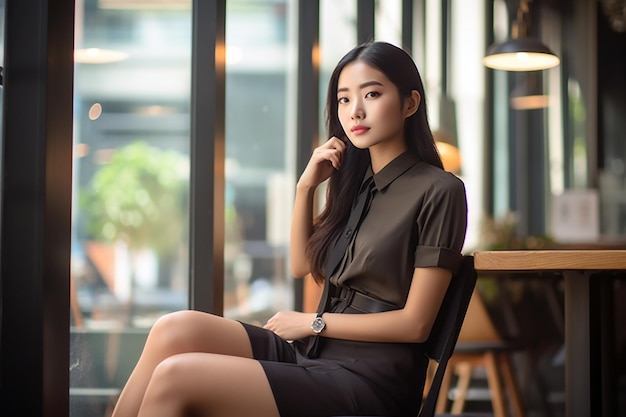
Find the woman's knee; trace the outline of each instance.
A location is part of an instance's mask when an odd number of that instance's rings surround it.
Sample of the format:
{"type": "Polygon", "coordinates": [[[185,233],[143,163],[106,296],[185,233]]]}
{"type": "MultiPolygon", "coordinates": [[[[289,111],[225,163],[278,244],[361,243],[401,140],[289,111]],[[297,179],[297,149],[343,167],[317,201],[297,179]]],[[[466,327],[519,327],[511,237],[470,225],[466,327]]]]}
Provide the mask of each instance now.
{"type": "Polygon", "coordinates": [[[177,407],[187,408],[193,406],[197,406],[199,401],[217,401],[216,396],[222,387],[223,383],[220,379],[223,366],[218,366],[221,359],[217,356],[201,356],[195,353],[184,353],[167,357],[157,365],[151,377],[148,389],[146,394],[152,402],[164,404],[169,403],[177,407]],[[207,371],[207,367],[216,370],[213,372],[207,371]]]}
{"type": "Polygon", "coordinates": [[[185,360],[183,359],[184,355],[173,355],[160,362],[155,368],[146,391],[146,397],[150,402],[163,403],[170,403],[174,402],[180,404],[185,403],[186,382],[189,376],[190,369],[185,360]]]}
{"type": "Polygon", "coordinates": [[[151,331],[147,342],[149,347],[155,347],[162,355],[169,356],[181,353],[194,352],[217,353],[235,356],[252,357],[252,350],[248,336],[241,323],[218,316],[196,311],[187,310],[167,314],[163,316],[156,322],[151,331]]]}
{"type": "Polygon", "coordinates": [[[164,315],[157,320],[150,331],[148,339],[148,343],[152,345],[156,345],[163,349],[168,350],[170,354],[173,354],[186,352],[193,348],[191,336],[201,330],[196,328],[193,316],[196,312],[185,310],[169,313],[164,315]]]}
{"type": "Polygon", "coordinates": [[[151,384],[167,388],[171,390],[177,387],[182,387],[190,375],[194,370],[194,366],[185,358],[186,354],[179,354],[170,356],[159,363],[154,370],[151,380],[151,384]]]}
{"type": "Polygon", "coordinates": [[[163,315],[157,320],[153,326],[152,331],[170,331],[174,329],[179,328],[192,320],[193,315],[197,314],[197,312],[190,310],[182,310],[168,313],[163,315]]]}

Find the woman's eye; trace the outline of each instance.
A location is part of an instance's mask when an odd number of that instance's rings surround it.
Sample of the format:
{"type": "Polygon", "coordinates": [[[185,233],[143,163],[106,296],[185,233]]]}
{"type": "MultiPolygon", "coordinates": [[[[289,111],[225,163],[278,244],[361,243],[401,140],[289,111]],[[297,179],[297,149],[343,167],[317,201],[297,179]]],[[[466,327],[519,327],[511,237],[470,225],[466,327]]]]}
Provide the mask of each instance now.
{"type": "Polygon", "coordinates": [[[365,97],[368,98],[374,98],[380,96],[380,93],[379,93],[375,91],[370,91],[372,92],[368,92],[365,97]]]}
{"type": "Polygon", "coordinates": [[[348,99],[344,97],[340,97],[339,99],[338,97],[338,103],[340,104],[344,104],[348,102],[348,99]]]}

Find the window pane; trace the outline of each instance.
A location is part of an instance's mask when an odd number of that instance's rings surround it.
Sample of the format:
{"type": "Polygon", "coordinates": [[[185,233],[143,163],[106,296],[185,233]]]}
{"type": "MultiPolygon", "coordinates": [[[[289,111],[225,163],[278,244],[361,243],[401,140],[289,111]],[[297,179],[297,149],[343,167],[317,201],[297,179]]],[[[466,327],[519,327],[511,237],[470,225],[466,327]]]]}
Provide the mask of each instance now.
{"type": "Polygon", "coordinates": [[[376,0],[375,21],[375,37],[377,41],[384,41],[402,47],[402,0],[376,0]]]}
{"type": "Polygon", "coordinates": [[[76,6],[73,225],[71,276],[72,314],[70,365],[70,408],[72,417],[106,415],[138,358],[149,328],[161,314],[187,307],[188,269],[187,251],[188,231],[190,61],[191,53],[191,0],[145,1],[139,3],[117,0],[78,0],[76,6]]]}
{"type": "Polygon", "coordinates": [[[295,89],[291,86],[295,75],[295,55],[294,0],[229,0],[226,4],[226,36],[227,52],[226,75],[226,122],[225,271],[224,316],[249,322],[264,323],[278,309],[293,309],[293,289],[287,266],[287,250],[294,183],[292,165],[294,160],[295,140],[293,125],[295,118],[295,89]]]}

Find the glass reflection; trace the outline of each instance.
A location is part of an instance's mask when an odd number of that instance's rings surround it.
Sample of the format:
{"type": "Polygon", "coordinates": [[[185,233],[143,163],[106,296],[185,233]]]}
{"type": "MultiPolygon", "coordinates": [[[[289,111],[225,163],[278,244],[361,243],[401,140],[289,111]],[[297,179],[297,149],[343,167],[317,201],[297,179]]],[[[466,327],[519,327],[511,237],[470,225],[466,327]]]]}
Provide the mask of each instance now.
{"type": "Polygon", "coordinates": [[[107,415],[139,355],[149,328],[161,314],[187,307],[188,269],[187,252],[188,232],[190,59],[191,55],[191,1],[145,2],[139,7],[133,3],[107,0],[79,0],[76,4],[73,224],[72,234],[71,281],[70,412],[73,417],[107,415]]]}
{"type": "Polygon", "coordinates": [[[295,117],[295,108],[287,104],[295,102],[295,92],[290,81],[295,75],[294,54],[296,36],[288,36],[294,30],[295,1],[275,0],[255,1],[231,0],[226,3],[226,36],[227,52],[226,75],[226,170],[225,221],[226,238],[224,252],[225,257],[224,316],[254,323],[263,323],[279,309],[293,309],[293,289],[287,268],[287,251],[293,183],[291,168],[295,138],[290,128],[295,117]]]}

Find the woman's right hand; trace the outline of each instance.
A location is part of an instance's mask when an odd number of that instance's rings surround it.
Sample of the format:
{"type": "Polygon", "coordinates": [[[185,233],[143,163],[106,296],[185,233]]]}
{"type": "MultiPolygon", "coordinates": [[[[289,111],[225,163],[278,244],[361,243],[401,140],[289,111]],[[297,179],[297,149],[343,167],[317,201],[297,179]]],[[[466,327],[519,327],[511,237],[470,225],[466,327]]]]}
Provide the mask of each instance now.
{"type": "Polygon", "coordinates": [[[320,146],[315,148],[307,165],[299,180],[299,184],[307,187],[314,188],[329,178],[335,170],[339,168],[341,164],[343,155],[345,151],[346,145],[342,140],[336,137],[332,137],[320,146]]]}

